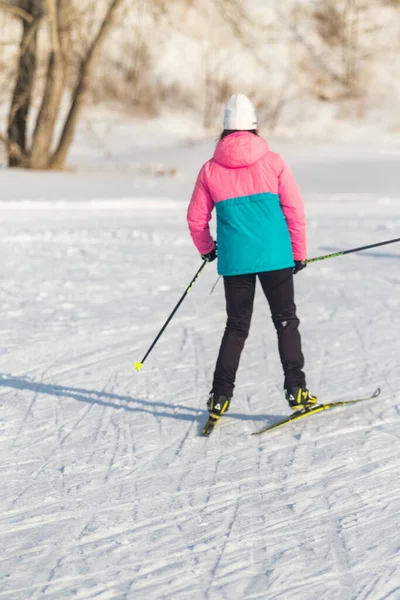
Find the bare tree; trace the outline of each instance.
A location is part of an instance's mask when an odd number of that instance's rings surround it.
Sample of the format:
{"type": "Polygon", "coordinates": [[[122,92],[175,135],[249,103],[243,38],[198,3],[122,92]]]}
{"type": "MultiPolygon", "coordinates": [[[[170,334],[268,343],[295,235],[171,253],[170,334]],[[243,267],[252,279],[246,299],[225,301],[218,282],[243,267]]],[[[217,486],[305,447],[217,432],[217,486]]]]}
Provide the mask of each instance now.
{"type": "Polygon", "coordinates": [[[27,0],[20,6],[12,6],[2,2],[0,8],[6,9],[12,14],[20,19],[22,24],[22,31],[19,54],[19,61],[14,91],[12,96],[9,115],[7,143],[10,166],[25,166],[27,162],[27,121],[32,98],[32,92],[36,73],[37,35],[39,24],[43,14],[40,0],[27,0]]]}
{"type": "Polygon", "coordinates": [[[74,135],[90,80],[93,73],[101,46],[114,22],[118,10],[124,0],[110,0],[97,30],[80,62],[75,78],[75,83],[70,104],[60,137],[53,152],[55,126],[60,118],[60,106],[66,90],[67,55],[70,48],[71,29],[74,25],[74,9],[73,0],[22,0],[17,3],[0,2],[0,8],[20,19],[22,26],[18,69],[14,91],[10,107],[8,133],[2,137],[6,144],[8,152],[9,166],[21,166],[35,169],[60,168],[64,166],[74,135]],[[48,23],[50,41],[47,59],[46,78],[39,110],[37,115],[30,146],[27,140],[27,121],[32,99],[32,92],[37,73],[38,49],[37,36],[39,29],[44,21],[48,23]]]}
{"type": "Polygon", "coordinates": [[[54,168],[61,168],[64,164],[70,147],[72,143],[79,117],[83,104],[84,98],[89,86],[89,82],[94,70],[99,51],[104,40],[113,24],[117,12],[124,0],[112,0],[108,7],[105,15],[98,31],[81,63],[77,80],[72,98],[70,109],[67,116],[59,142],[50,162],[50,166],[54,168]]]}

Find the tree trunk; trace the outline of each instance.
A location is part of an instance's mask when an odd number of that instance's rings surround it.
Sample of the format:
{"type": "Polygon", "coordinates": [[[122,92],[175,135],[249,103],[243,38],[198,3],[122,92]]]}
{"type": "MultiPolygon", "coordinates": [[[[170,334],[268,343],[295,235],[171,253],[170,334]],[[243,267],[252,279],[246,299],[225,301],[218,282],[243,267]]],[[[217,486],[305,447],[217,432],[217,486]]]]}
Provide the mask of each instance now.
{"type": "Polygon", "coordinates": [[[65,86],[65,56],[68,49],[69,34],[68,29],[68,16],[72,8],[70,0],[46,0],[50,22],[51,34],[51,51],[49,57],[44,93],[33,136],[30,160],[30,167],[36,169],[44,169],[49,167],[51,147],[55,127],[65,86]]]}
{"type": "Polygon", "coordinates": [[[52,157],[50,165],[53,168],[62,168],[64,165],[75,134],[77,123],[83,106],[84,96],[88,89],[90,78],[93,72],[100,48],[112,25],[117,11],[124,0],[112,0],[105,15],[98,32],[81,64],[78,80],[73,93],[70,110],[66,119],[59,143],[52,157]]]}
{"type": "Polygon", "coordinates": [[[26,0],[21,15],[23,28],[21,40],[17,78],[11,102],[8,125],[8,138],[7,142],[8,154],[8,163],[10,167],[26,166],[28,160],[27,155],[26,135],[27,123],[32,96],[32,92],[36,71],[37,35],[38,23],[42,15],[40,0],[26,0]]]}

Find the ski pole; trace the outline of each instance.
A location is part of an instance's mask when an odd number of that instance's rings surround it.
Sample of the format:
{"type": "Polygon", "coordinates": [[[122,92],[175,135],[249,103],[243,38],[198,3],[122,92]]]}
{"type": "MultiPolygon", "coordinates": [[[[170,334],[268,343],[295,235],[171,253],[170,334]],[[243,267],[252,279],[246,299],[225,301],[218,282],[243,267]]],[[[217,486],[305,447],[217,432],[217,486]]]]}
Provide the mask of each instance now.
{"type": "Polygon", "coordinates": [[[219,275],[216,281],[210,291],[210,295],[212,295],[218,283],[221,278],[221,275],[219,275]]]}
{"type": "Polygon", "coordinates": [[[136,362],[134,366],[135,370],[140,371],[145,361],[153,349],[175,314],[185,298],[190,291],[194,283],[202,270],[208,261],[204,260],[201,266],[185,290],[182,296],[163,326],[153,342],[146,353],[141,362],[136,362]]]}
{"type": "Polygon", "coordinates": [[[368,245],[338,252],[321,256],[306,260],[306,263],[310,263],[331,258],[341,256],[347,254],[356,252],[381,246],[398,242],[400,241],[400,238],[397,238],[386,241],[368,245]]]}
{"type": "MultiPolygon", "coordinates": [[[[400,241],[400,238],[394,239],[369,245],[364,246],[325,255],[305,260],[307,264],[310,263],[331,258],[338,257],[347,254],[352,253],[385,245],[395,243],[400,241]]],[[[213,293],[221,277],[220,275],[210,291],[210,295],[213,293]]]]}

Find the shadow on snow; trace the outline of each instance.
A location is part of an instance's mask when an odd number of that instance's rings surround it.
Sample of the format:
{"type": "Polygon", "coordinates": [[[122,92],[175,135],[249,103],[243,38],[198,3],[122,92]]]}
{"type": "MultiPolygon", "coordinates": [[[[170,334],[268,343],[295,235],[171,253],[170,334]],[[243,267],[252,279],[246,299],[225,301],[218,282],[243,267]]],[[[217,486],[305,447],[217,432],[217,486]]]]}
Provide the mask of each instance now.
{"type": "MultiPolygon", "coordinates": [[[[77,401],[90,404],[96,404],[101,406],[133,412],[146,413],[172,419],[203,422],[209,413],[205,410],[179,404],[170,404],[158,401],[150,401],[106,392],[45,383],[32,381],[26,378],[0,374],[0,387],[9,388],[53,396],[70,398],[77,401]]],[[[276,419],[279,415],[252,415],[233,413],[229,411],[229,417],[243,421],[267,421],[276,419]]]]}

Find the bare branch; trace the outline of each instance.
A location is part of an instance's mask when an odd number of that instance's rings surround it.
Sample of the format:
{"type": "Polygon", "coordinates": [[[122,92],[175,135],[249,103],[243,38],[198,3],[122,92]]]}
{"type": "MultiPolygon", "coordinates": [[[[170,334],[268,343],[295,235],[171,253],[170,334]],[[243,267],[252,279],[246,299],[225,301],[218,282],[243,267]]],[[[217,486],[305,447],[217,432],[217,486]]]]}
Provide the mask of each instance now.
{"type": "Polygon", "coordinates": [[[23,54],[26,50],[32,41],[32,40],[37,33],[39,28],[41,24],[42,19],[44,18],[45,14],[41,14],[35,21],[29,31],[20,50],[20,54],[23,54]]]}
{"type": "Polygon", "coordinates": [[[270,42],[274,40],[271,37],[271,27],[269,24],[257,21],[251,16],[241,0],[218,0],[214,2],[214,8],[222,18],[223,22],[227,24],[237,40],[241,43],[242,47],[249,51],[259,65],[269,71],[271,66],[269,61],[264,58],[260,53],[255,40],[257,38],[256,31],[261,37],[267,34],[270,42]]]}
{"type": "Polygon", "coordinates": [[[28,158],[21,147],[15,142],[10,140],[6,135],[0,133],[0,142],[3,143],[6,148],[9,155],[11,154],[19,160],[19,165],[23,167],[28,166],[28,158]]]}
{"type": "Polygon", "coordinates": [[[46,1],[49,17],[50,23],[51,35],[52,51],[57,55],[60,51],[60,42],[57,24],[57,9],[55,0],[48,0],[46,1]]]}
{"type": "Polygon", "coordinates": [[[11,14],[16,17],[21,19],[28,23],[32,23],[33,19],[32,15],[31,15],[23,9],[17,6],[9,4],[6,2],[0,0],[0,9],[11,14]]]}
{"type": "Polygon", "coordinates": [[[303,37],[294,21],[289,21],[280,9],[275,9],[278,16],[286,25],[292,33],[294,38],[306,49],[315,65],[319,67],[323,71],[329,75],[333,80],[337,82],[342,83],[341,77],[335,72],[324,62],[310,43],[303,37]]]}

